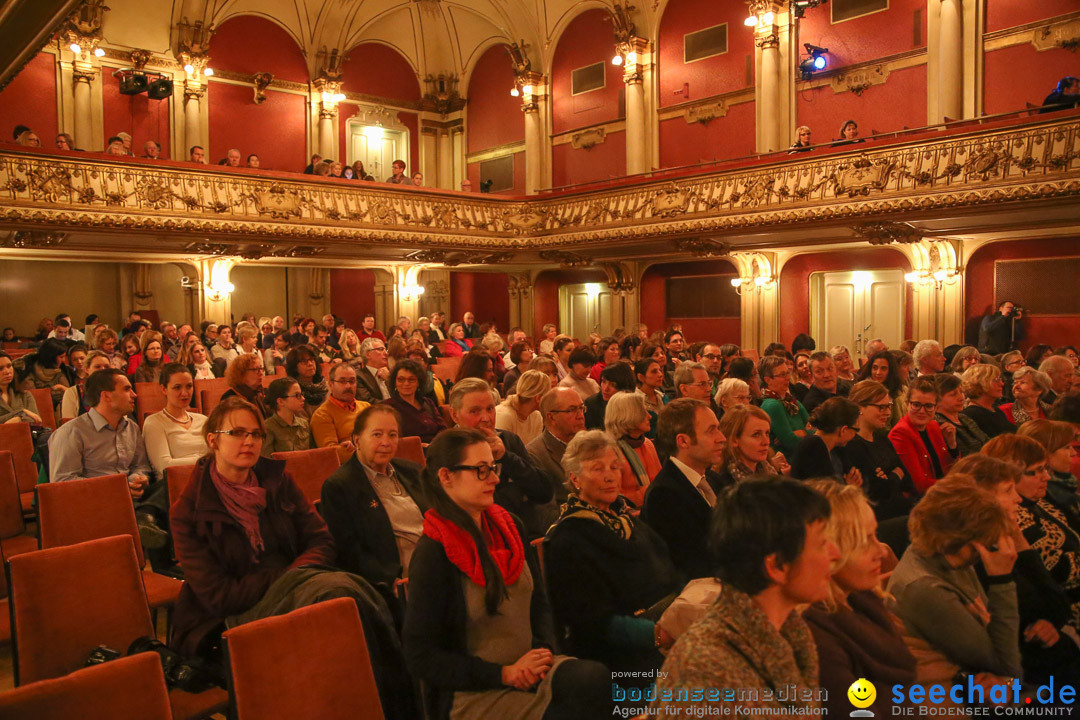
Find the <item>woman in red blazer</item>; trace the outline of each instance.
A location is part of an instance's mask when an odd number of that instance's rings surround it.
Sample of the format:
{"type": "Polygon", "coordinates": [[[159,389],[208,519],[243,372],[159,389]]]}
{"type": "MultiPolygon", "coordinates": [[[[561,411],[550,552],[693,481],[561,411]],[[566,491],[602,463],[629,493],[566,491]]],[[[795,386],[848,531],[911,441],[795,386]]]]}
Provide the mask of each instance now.
{"type": "Polygon", "coordinates": [[[889,431],[889,438],[912,478],[916,489],[920,495],[947,473],[957,455],[956,431],[953,425],[940,426],[934,419],[938,395],[937,384],[930,377],[919,377],[910,384],[907,395],[908,413],[889,431]],[[920,433],[925,431],[936,457],[932,458],[920,433]]]}

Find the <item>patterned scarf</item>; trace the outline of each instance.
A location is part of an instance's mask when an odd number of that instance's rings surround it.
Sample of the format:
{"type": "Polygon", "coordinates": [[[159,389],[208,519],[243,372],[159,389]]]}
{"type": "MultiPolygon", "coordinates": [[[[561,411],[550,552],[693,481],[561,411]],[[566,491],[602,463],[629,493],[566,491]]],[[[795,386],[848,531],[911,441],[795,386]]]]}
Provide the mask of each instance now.
{"type": "Polygon", "coordinates": [[[740,462],[732,462],[727,465],[728,472],[737,483],[743,482],[752,478],[764,476],[777,476],[778,474],[768,462],[761,462],[752,470],[747,468],[740,462]]]}
{"type": "Polygon", "coordinates": [[[599,522],[624,540],[630,539],[633,528],[633,523],[628,514],[628,508],[624,500],[621,496],[609,506],[609,510],[602,510],[588,503],[577,494],[571,493],[567,499],[567,503],[562,506],[559,520],[574,516],[599,522]]]}
{"type": "Polygon", "coordinates": [[[259,523],[259,515],[266,507],[266,490],[259,485],[255,473],[250,470],[244,483],[232,483],[225,479],[218,471],[215,464],[211,463],[210,468],[211,480],[227,512],[243,529],[251,544],[253,560],[264,548],[259,523]]]}
{"type": "MultiPolygon", "coordinates": [[[[481,534],[490,555],[508,587],[514,584],[522,573],[524,562],[524,547],[510,514],[499,505],[491,505],[481,514],[481,534]]],[[[477,547],[473,538],[468,532],[431,509],[424,514],[423,534],[442,544],[449,560],[478,586],[485,587],[486,583],[477,547]]]]}
{"type": "Polygon", "coordinates": [[[643,487],[651,480],[643,463],[636,450],[644,445],[644,435],[636,441],[628,436],[624,436],[617,444],[622,454],[629,465],[634,475],[639,487],[643,487]]]}
{"type": "Polygon", "coordinates": [[[782,403],[786,413],[791,416],[797,416],[799,413],[799,404],[796,398],[789,391],[783,396],[770,389],[765,388],[762,392],[763,397],[767,399],[774,399],[782,403]]]}

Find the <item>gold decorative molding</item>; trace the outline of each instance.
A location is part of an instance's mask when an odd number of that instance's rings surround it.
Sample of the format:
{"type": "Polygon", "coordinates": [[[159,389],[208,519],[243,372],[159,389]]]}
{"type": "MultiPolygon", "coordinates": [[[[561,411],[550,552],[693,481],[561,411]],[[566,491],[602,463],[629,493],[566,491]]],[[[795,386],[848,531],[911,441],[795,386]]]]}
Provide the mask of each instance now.
{"type": "Polygon", "coordinates": [[[687,108],[684,112],[684,117],[687,124],[696,123],[706,125],[713,120],[719,117],[726,117],[728,110],[728,104],[724,100],[703,105],[697,105],[687,108]]]}
{"type": "Polygon", "coordinates": [[[571,146],[575,149],[583,149],[588,150],[598,144],[602,144],[606,138],[606,130],[603,126],[596,128],[591,128],[584,131],[573,134],[570,141],[571,146]]]}
{"type": "MultiPolygon", "coordinates": [[[[522,199],[373,184],[337,183],[299,175],[242,173],[185,164],[112,159],[102,155],[59,156],[47,150],[0,148],[0,223],[17,230],[80,230],[187,238],[237,245],[259,243],[300,253],[300,248],[399,247],[402,254],[420,247],[465,253],[470,258],[495,254],[590,248],[596,243],[616,245],[675,236],[701,238],[807,223],[849,226],[879,221],[886,214],[980,207],[1027,201],[1040,204],[1080,196],[1080,119],[1032,119],[1023,126],[943,135],[937,140],[842,146],[831,154],[660,180],[642,179],[623,186],[522,199]]],[[[580,261],[554,255],[548,262],[580,261]]],[[[191,253],[213,254],[210,246],[191,253]]]]}
{"type": "Polygon", "coordinates": [[[894,243],[903,244],[911,244],[921,241],[925,235],[923,231],[906,222],[887,222],[865,223],[851,227],[853,231],[864,238],[872,245],[886,245],[894,243]]]}
{"type": "Polygon", "coordinates": [[[1031,41],[1036,50],[1040,52],[1060,48],[1075,52],[1080,44],[1080,19],[1074,19],[1069,21],[1053,24],[1033,32],[1031,41]]]}
{"type": "Polygon", "coordinates": [[[830,85],[835,94],[850,91],[859,97],[868,87],[885,84],[890,74],[891,70],[889,63],[878,63],[870,66],[864,66],[848,71],[841,71],[830,79],[830,85]]]}
{"type": "Polygon", "coordinates": [[[28,248],[34,249],[55,247],[61,245],[68,236],[64,233],[54,233],[34,231],[17,231],[4,236],[0,236],[0,247],[21,249],[28,248]]]}
{"type": "Polygon", "coordinates": [[[254,104],[260,104],[265,101],[266,97],[265,92],[273,81],[274,75],[267,72],[260,72],[252,76],[254,95],[254,104]]]}
{"type": "Polygon", "coordinates": [[[679,251],[689,253],[695,257],[706,258],[713,258],[726,256],[731,253],[731,247],[726,243],[718,240],[707,238],[679,238],[674,241],[674,245],[679,251]]]}

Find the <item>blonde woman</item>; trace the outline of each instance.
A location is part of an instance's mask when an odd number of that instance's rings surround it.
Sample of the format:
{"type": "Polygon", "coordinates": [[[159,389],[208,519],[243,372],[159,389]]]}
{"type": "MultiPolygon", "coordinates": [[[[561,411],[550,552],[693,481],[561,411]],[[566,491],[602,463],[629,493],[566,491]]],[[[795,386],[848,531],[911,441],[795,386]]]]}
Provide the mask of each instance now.
{"type": "Polygon", "coordinates": [[[968,401],[968,406],[963,410],[964,414],[972,418],[990,439],[1002,434],[1015,432],[1016,427],[995,404],[1003,395],[1004,383],[999,369],[991,365],[973,365],[963,372],[961,379],[961,389],[968,401]]]}
{"type": "MultiPolygon", "coordinates": [[[[828,499],[831,510],[824,535],[839,548],[839,558],[831,564],[829,596],[804,611],[803,617],[809,626],[817,647],[820,672],[819,684],[829,692],[825,703],[830,715],[848,712],[847,688],[860,678],[865,678],[878,687],[890,687],[896,684],[909,685],[915,682],[916,662],[897,629],[897,618],[887,609],[881,585],[884,562],[896,563],[887,547],[878,540],[875,514],[860,488],[826,480],[816,480],[807,484],[828,499]]],[[[869,709],[886,715],[890,713],[888,700],[880,697],[869,709]]]]}
{"type": "Polygon", "coordinates": [[[246,324],[237,330],[237,350],[240,355],[260,354],[258,348],[258,332],[251,324],[246,324]]]}
{"type": "Polygon", "coordinates": [[[522,374],[515,386],[515,393],[510,395],[495,408],[495,427],[500,430],[506,430],[519,436],[526,445],[543,432],[543,419],[539,409],[540,397],[551,389],[551,383],[548,375],[538,370],[529,370],[522,374]]]}
{"type": "Polygon", "coordinates": [[[350,329],[345,329],[342,334],[339,342],[343,361],[357,367],[362,361],[359,351],[361,342],[356,332],[350,329]]]}

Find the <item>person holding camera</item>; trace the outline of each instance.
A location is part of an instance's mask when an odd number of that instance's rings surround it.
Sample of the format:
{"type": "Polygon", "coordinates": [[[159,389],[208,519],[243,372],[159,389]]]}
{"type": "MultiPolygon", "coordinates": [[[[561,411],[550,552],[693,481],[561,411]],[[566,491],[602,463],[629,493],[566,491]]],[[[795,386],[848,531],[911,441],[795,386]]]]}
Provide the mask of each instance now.
{"type": "Polygon", "coordinates": [[[996,312],[983,317],[979,326],[978,348],[981,353],[998,355],[1016,348],[1019,341],[1023,339],[1025,335],[1023,325],[1019,322],[1023,317],[1023,308],[1007,300],[1000,303],[996,312]]]}

